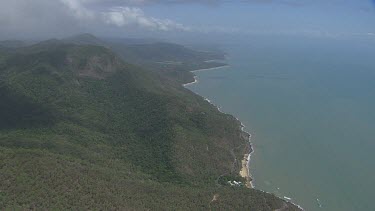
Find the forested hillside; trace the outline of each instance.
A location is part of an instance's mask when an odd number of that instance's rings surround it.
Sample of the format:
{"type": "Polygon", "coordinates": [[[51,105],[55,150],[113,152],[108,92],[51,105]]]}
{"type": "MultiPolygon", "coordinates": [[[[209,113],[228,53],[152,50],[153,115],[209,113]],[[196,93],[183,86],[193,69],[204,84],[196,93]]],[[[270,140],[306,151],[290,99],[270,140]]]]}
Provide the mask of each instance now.
{"type": "MultiPolygon", "coordinates": [[[[126,54],[115,53],[110,46],[95,46],[83,41],[79,43],[55,40],[50,40],[32,46],[0,49],[0,209],[11,210],[39,209],[46,210],[109,210],[273,210],[298,210],[296,207],[272,195],[253,189],[229,186],[219,181],[220,177],[238,178],[238,168],[248,143],[240,128],[240,123],[232,116],[221,113],[201,97],[183,88],[179,77],[171,77],[171,72],[152,71],[149,63],[143,67],[140,62],[135,65],[126,63],[126,54]]],[[[179,59],[170,56],[162,57],[162,60],[183,60],[182,71],[186,73],[193,68],[206,67],[195,58],[191,59],[185,54],[179,59]]],[[[158,44],[151,49],[142,47],[137,57],[152,61],[152,55],[162,51],[165,44],[158,44]]],[[[138,51],[129,47],[129,52],[138,51]]]]}

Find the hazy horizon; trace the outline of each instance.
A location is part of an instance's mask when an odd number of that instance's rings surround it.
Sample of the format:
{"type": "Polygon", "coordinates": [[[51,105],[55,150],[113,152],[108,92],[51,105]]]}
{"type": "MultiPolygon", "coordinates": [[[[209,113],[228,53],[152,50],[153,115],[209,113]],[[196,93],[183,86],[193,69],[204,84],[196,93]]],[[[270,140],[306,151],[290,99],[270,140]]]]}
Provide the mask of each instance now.
{"type": "MultiPolygon", "coordinates": [[[[102,46],[80,45],[50,45],[46,48],[9,48],[5,45],[0,48],[1,82],[10,87],[3,97],[3,116],[17,120],[18,108],[31,107],[33,112],[43,106],[24,106],[18,94],[63,111],[61,121],[73,121],[65,124],[57,124],[53,130],[45,129],[49,142],[72,128],[72,139],[83,145],[65,145],[75,153],[80,150],[101,159],[109,153],[129,160],[129,166],[117,164],[117,157],[108,157],[108,162],[117,166],[106,169],[100,168],[107,175],[114,174],[113,190],[105,190],[107,199],[128,200],[132,203],[141,188],[145,196],[139,195],[139,206],[153,202],[153,196],[170,209],[167,198],[175,197],[177,207],[189,209],[179,201],[189,199],[189,205],[196,206],[196,192],[202,196],[200,208],[213,206],[226,195],[215,190],[228,186],[226,202],[232,202],[237,206],[254,205],[276,210],[293,209],[294,205],[286,203],[291,201],[311,210],[343,211],[370,209],[372,202],[374,148],[375,114],[371,108],[375,103],[375,63],[373,59],[375,39],[375,0],[110,0],[0,0],[0,40],[23,40],[36,42],[53,38],[61,39],[85,33],[104,39],[149,39],[183,44],[191,49],[173,45],[144,45],[132,46],[107,42],[103,48],[102,42],[88,38],[85,43],[102,46]],[[216,109],[191,91],[208,98],[245,123],[251,135],[254,150],[249,166],[257,189],[276,194],[280,198],[255,190],[237,192],[235,188],[251,182],[250,176],[237,177],[236,164],[240,161],[241,170],[249,168],[238,156],[243,158],[242,149],[247,151],[250,146],[242,147],[244,137],[238,121],[223,116],[216,109]],[[117,183],[124,173],[141,184],[123,198],[111,197],[118,186],[120,194],[130,183],[117,183]],[[170,192],[189,184],[206,184],[206,179],[213,184],[207,190],[212,196],[194,189],[178,192],[183,196],[170,192]],[[144,201],[149,189],[160,189],[173,178],[177,185],[164,190],[165,196],[156,192],[144,201]],[[91,143],[109,143],[108,148],[91,147],[92,151],[84,151],[91,143]],[[217,71],[199,72],[196,77],[189,71],[222,67],[227,66],[217,71]],[[147,173],[130,174],[134,164],[147,173]],[[156,186],[149,186],[153,177],[165,179],[156,186]],[[183,90],[182,85],[197,79],[201,81],[183,90]],[[185,183],[184,177],[194,178],[191,183],[185,183]],[[217,62],[226,57],[221,52],[227,53],[227,61],[217,62]],[[220,49],[221,53],[203,51],[220,49]],[[219,172],[220,168],[228,168],[228,172],[219,172]],[[270,204],[265,196],[273,197],[270,204]],[[67,113],[72,117],[62,118],[67,113]]],[[[15,128],[15,138],[8,139],[7,130],[1,131],[7,148],[14,140],[28,140],[29,134],[15,128]]],[[[87,191],[102,199],[99,193],[108,185],[93,180],[99,191],[87,191]]],[[[10,170],[15,179],[14,187],[22,186],[17,170],[10,170]]],[[[88,195],[82,195],[92,203],[107,204],[88,195]]],[[[36,140],[42,130],[30,130],[36,140]]],[[[35,147],[54,146],[37,141],[35,147]]],[[[32,202],[34,191],[24,200],[32,202]]],[[[56,138],[56,148],[65,143],[56,138]]],[[[39,118],[39,112],[26,117],[39,118]]],[[[44,167],[39,161],[33,168],[44,167]]],[[[5,198],[0,192],[0,206],[5,198]]],[[[23,151],[23,145],[13,142],[23,151]]],[[[13,163],[1,166],[13,167],[13,163]]],[[[70,193],[60,188],[63,194],[70,193]]],[[[25,202],[24,206],[33,207],[25,202]]]]}
{"type": "Polygon", "coordinates": [[[336,0],[327,1],[297,0],[251,0],[239,1],[205,0],[201,1],[191,0],[113,0],[109,1],[95,0],[59,0],[55,1],[39,0],[32,1],[22,0],[9,1],[1,0],[2,6],[0,10],[0,40],[15,39],[28,39],[41,40],[51,38],[60,38],[82,33],[91,33],[101,37],[113,37],[120,38],[125,37],[154,38],[175,41],[191,41],[195,40],[217,42],[235,37],[243,38],[254,36],[287,36],[355,40],[361,39],[375,40],[375,31],[373,24],[375,18],[374,1],[336,0]]]}

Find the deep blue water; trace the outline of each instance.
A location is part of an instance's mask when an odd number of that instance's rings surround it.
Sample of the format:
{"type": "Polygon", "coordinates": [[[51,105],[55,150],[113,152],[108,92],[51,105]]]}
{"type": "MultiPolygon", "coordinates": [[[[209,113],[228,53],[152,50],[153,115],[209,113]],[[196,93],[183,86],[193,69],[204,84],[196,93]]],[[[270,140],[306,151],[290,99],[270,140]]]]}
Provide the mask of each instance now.
{"type": "Polygon", "coordinates": [[[287,196],[307,210],[347,211],[360,210],[375,210],[374,196],[375,176],[375,64],[373,43],[342,40],[294,39],[266,39],[224,43],[223,48],[228,54],[228,62],[231,67],[216,70],[197,72],[199,82],[188,87],[197,93],[210,99],[214,104],[219,105],[224,112],[232,114],[240,119],[246,126],[246,130],[252,133],[252,141],[255,152],[251,158],[251,170],[256,188],[271,192],[281,197],[287,196]],[[316,200],[320,200],[321,208],[316,200]]]}

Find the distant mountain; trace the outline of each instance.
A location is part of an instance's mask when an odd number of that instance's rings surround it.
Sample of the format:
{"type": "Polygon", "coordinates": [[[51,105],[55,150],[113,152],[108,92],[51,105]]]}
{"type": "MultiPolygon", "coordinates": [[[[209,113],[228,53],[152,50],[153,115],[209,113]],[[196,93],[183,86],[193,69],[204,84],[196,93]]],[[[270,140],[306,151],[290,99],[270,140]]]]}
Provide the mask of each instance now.
{"type": "Polygon", "coordinates": [[[104,46],[108,46],[108,44],[104,41],[103,41],[92,35],[87,33],[83,34],[81,34],[73,36],[63,39],[62,40],[63,42],[80,45],[91,45],[104,46]]]}
{"type": "Polygon", "coordinates": [[[59,41],[66,44],[89,45],[96,45],[105,47],[111,49],[126,62],[139,65],[146,69],[147,69],[157,72],[161,72],[163,75],[181,83],[186,83],[194,81],[193,75],[190,71],[202,68],[211,68],[225,65],[225,63],[218,61],[225,59],[225,54],[221,52],[196,51],[181,45],[163,42],[153,42],[156,40],[148,39],[112,39],[102,40],[90,34],[79,34],[59,41]],[[205,61],[218,60],[217,62],[207,62],[205,61]],[[141,44],[133,44],[138,42],[141,44]]]}
{"type": "Polygon", "coordinates": [[[163,75],[171,78],[181,83],[186,83],[194,81],[193,74],[189,71],[205,68],[209,68],[222,66],[227,64],[219,61],[225,59],[225,54],[220,52],[212,52],[196,51],[180,45],[171,43],[157,42],[158,43],[140,44],[129,45],[123,44],[110,44],[110,48],[120,56],[124,61],[142,66],[147,69],[158,72],[162,72],[163,75]],[[212,60],[219,60],[215,62],[206,62],[212,60]]]}
{"type": "Polygon", "coordinates": [[[154,43],[150,44],[143,44],[120,46],[113,46],[114,49],[126,55],[126,52],[120,50],[124,48],[133,55],[128,56],[134,56],[138,58],[142,58],[144,60],[157,62],[170,61],[178,62],[179,61],[199,61],[219,59],[223,60],[225,59],[224,55],[217,53],[210,52],[196,51],[189,49],[181,45],[174,44],[170,43],[154,43]]]}
{"type": "MultiPolygon", "coordinates": [[[[0,51],[0,175],[0,209],[9,210],[218,210],[299,210],[295,206],[270,194],[241,186],[235,187],[229,186],[226,180],[244,181],[239,175],[240,161],[248,149],[246,135],[240,130],[240,123],[234,117],[220,112],[205,100],[186,89],[177,81],[164,72],[154,71],[124,62],[119,55],[108,48],[101,46],[68,43],[60,40],[50,40],[32,46],[19,48],[15,51],[0,51]]],[[[179,48],[163,44],[157,44],[158,48],[168,51],[179,48]]],[[[152,57],[151,52],[158,54],[164,53],[154,50],[139,54],[144,58],[152,57]]],[[[195,56],[186,55],[186,66],[190,60],[195,56]]]]}
{"type": "Polygon", "coordinates": [[[159,42],[161,42],[162,41],[158,39],[148,38],[149,39],[145,38],[100,38],[108,43],[116,44],[127,45],[148,44],[151,44],[159,42]]]}

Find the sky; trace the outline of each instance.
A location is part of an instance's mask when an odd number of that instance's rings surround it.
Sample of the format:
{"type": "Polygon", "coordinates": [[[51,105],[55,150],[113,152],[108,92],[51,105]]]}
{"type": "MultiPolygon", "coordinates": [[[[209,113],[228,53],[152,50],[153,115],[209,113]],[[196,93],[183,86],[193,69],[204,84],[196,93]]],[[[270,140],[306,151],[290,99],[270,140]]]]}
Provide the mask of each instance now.
{"type": "Polygon", "coordinates": [[[339,39],[349,39],[359,37],[371,39],[375,38],[375,0],[0,0],[0,39],[43,38],[59,38],[81,33],[92,33],[99,36],[116,37],[189,37],[268,35],[319,37],[339,39]]]}

